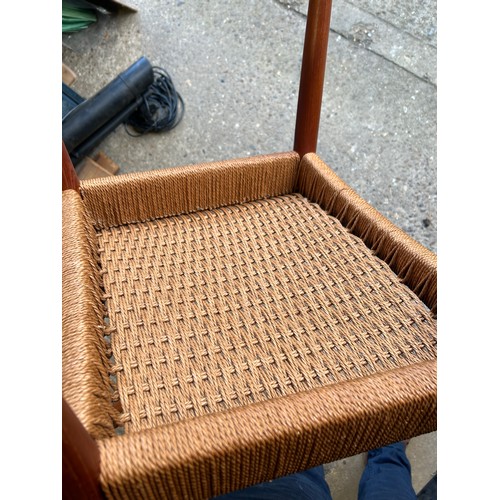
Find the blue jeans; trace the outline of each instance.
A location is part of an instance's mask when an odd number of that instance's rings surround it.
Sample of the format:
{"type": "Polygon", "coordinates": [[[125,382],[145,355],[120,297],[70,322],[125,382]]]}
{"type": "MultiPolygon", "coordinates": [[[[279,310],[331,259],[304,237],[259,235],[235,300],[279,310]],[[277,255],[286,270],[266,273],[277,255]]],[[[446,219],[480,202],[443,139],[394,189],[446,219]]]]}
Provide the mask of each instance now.
{"type": "Polygon", "coordinates": [[[358,496],[358,500],[416,500],[416,495],[411,480],[411,470],[410,463],[405,452],[405,447],[403,443],[399,442],[384,447],[369,451],[367,463],[359,483],[358,496]]]}
{"type": "MultiPolygon", "coordinates": [[[[416,500],[416,495],[411,484],[411,468],[405,452],[404,443],[396,443],[391,445],[372,450],[368,454],[368,460],[359,484],[358,500],[416,500]]],[[[325,480],[323,466],[319,466],[305,471],[253,486],[217,497],[213,500],[332,500],[329,487],[325,480]]]]}
{"type": "Polygon", "coordinates": [[[302,472],[293,474],[253,486],[224,495],[216,497],[214,500],[301,500],[331,500],[330,490],[325,480],[323,466],[319,466],[302,472]]]}

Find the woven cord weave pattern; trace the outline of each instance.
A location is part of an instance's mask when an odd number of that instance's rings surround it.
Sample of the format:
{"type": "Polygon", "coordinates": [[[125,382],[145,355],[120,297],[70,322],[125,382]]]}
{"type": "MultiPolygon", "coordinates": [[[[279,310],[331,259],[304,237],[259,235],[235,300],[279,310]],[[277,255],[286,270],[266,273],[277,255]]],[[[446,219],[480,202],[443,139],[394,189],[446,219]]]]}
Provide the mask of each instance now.
{"type": "Polygon", "coordinates": [[[420,363],[343,383],[323,387],[285,397],[180,422],[176,424],[124,435],[117,439],[106,439],[99,442],[102,466],[101,482],[108,498],[206,499],[251,485],[336,460],[436,429],[436,360],[420,363]]]}
{"type": "Polygon", "coordinates": [[[351,234],[335,219],[299,194],[295,194],[100,230],[98,234],[99,250],[108,310],[116,374],[126,433],[136,431],[360,377],[436,358],[436,327],[434,318],[414,293],[404,286],[384,262],[373,256],[361,240],[351,234]]]}
{"type": "Polygon", "coordinates": [[[110,378],[107,348],[104,338],[104,310],[101,298],[102,294],[100,274],[97,264],[98,260],[96,235],[85,211],[80,197],[74,190],[66,190],[62,196],[63,215],[62,224],[63,247],[62,272],[62,304],[63,308],[62,327],[63,395],[89,433],[95,438],[115,435],[114,425],[119,413],[111,406],[111,395],[114,390],[110,378]]]}
{"type": "Polygon", "coordinates": [[[87,209],[94,222],[95,228],[103,228],[218,207],[292,192],[299,161],[298,153],[288,152],[232,160],[128,174],[112,177],[92,179],[81,182],[81,192],[87,209]]]}
{"type": "Polygon", "coordinates": [[[302,158],[299,168],[296,189],[313,202],[318,203],[327,213],[336,217],[351,232],[360,237],[369,248],[379,257],[386,262],[408,287],[413,290],[435,315],[437,314],[437,256],[388,220],[362,198],[330,169],[315,153],[309,153],[302,158]]]}

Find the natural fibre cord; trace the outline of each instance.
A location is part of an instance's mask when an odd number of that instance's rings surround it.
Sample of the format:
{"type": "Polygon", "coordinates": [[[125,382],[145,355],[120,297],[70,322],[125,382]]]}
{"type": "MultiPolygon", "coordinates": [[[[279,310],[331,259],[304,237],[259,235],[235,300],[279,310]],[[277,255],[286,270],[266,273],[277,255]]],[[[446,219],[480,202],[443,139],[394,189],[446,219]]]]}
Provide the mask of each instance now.
{"type": "Polygon", "coordinates": [[[436,358],[436,321],[424,304],[397,277],[384,262],[373,255],[360,239],[352,235],[334,218],[298,193],[99,230],[97,235],[114,361],[112,371],[116,375],[125,433],[132,432],[360,377],[436,358]]]}
{"type": "Polygon", "coordinates": [[[111,398],[114,388],[109,377],[107,348],[102,332],[105,311],[101,299],[101,283],[99,269],[97,263],[97,244],[95,232],[79,195],[74,190],[65,190],[62,197],[62,237],[64,251],[62,261],[62,386],[63,396],[92,437],[99,438],[115,435],[115,428],[118,412],[112,407],[111,398]]]}

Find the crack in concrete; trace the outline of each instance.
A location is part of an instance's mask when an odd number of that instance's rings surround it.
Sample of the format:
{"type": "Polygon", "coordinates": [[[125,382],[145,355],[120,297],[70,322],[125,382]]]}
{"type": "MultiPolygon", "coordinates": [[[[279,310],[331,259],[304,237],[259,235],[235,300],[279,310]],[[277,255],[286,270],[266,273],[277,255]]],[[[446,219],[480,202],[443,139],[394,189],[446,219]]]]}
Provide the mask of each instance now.
{"type": "MultiPolygon", "coordinates": [[[[359,48],[368,51],[395,66],[401,69],[412,76],[425,83],[431,85],[435,88],[437,88],[437,84],[428,79],[419,75],[402,65],[380,53],[372,49],[368,46],[359,43],[354,40],[345,34],[330,27],[330,32],[334,33],[359,48]]],[[[392,27],[394,29],[412,38],[419,43],[421,43],[430,47],[437,48],[433,45],[425,42],[411,34],[388,22],[361,8],[356,6],[347,0],[345,0],[347,3],[371,16],[376,17],[380,22],[392,27]]],[[[273,0],[273,2],[277,4],[282,8],[294,13],[307,20],[307,15],[299,10],[290,3],[287,4],[280,0],[273,0]]]]}
{"type": "Polygon", "coordinates": [[[435,49],[437,49],[436,45],[430,43],[424,39],[417,36],[408,31],[405,30],[387,20],[380,17],[376,14],[367,10],[366,9],[355,4],[348,0],[343,0],[348,4],[357,9],[360,10],[369,15],[377,18],[380,22],[385,24],[398,31],[403,33],[407,36],[412,38],[419,43],[426,45],[435,49]]]}
{"type": "Polygon", "coordinates": [[[421,81],[434,87],[437,88],[437,85],[433,82],[413,72],[407,68],[388,58],[382,54],[378,52],[371,50],[369,46],[365,46],[353,40],[349,37],[331,28],[330,27],[330,32],[335,33],[335,34],[352,43],[357,47],[368,51],[399,68],[421,81]]]}

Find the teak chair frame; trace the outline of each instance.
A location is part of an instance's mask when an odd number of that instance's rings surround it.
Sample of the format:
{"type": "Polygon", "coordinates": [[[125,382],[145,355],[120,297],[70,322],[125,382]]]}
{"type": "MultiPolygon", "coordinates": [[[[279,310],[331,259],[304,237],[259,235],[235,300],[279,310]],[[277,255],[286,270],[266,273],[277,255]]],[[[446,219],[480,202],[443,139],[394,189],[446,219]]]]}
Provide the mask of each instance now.
{"type": "MultiPolygon", "coordinates": [[[[395,441],[436,430],[436,356],[431,353],[430,359],[335,385],[335,392],[328,386],[311,390],[311,400],[301,393],[272,400],[241,409],[224,411],[210,418],[200,418],[195,429],[184,424],[153,435],[150,430],[116,438],[118,453],[132,454],[132,450],[151,445],[149,435],[160,448],[171,440],[196,440],[198,436],[205,436],[212,445],[219,439],[229,442],[226,447],[178,452],[167,469],[155,454],[158,450],[151,452],[150,462],[138,473],[139,465],[134,463],[130,466],[136,476],[129,478],[123,470],[123,482],[118,485],[103,485],[103,468],[109,458],[80,415],[69,404],[63,391],[62,411],[63,477],[63,496],[68,498],[139,497],[206,498],[357,453],[395,441]],[[285,421],[272,420],[267,431],[265,421],[273,411],[281,413],[281,403],[296,408],[298,413],[292,417],[283,410],[285,421]],[[255,429],[254,442],[246,441],[238,435],[238,419],[242,419],[249,428],[255,429]],[[327,440],[344,440],[342,444],[328,446],[327,440]]],[[[416,242],[381,216],[332,173],[315,155],[318,135],[331,13],[331,0],[310,0],[304,44],[294,143],[295,158],[289,155],[282,161],[295,163],[313,180],[302,181],[302,190],[305,183],[324,184],[318,191],[315,202],[330,214],[336,215],[375,254],[389,266],[401,282],[425,304],[434,319],[437,312],[436,293],[437,271],[436,256],[416,242]]],[[[84,191],[63,142],[62,149],[63,189],[79,193],[84,191]]]]}

